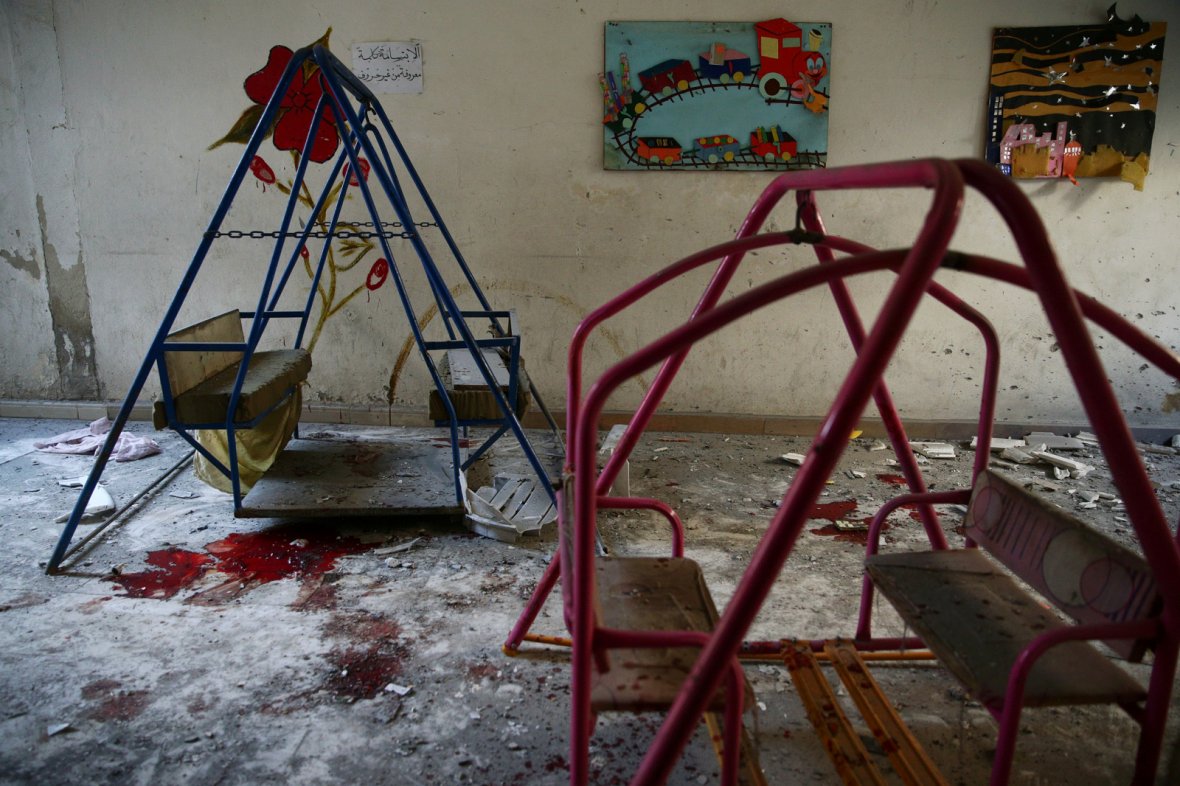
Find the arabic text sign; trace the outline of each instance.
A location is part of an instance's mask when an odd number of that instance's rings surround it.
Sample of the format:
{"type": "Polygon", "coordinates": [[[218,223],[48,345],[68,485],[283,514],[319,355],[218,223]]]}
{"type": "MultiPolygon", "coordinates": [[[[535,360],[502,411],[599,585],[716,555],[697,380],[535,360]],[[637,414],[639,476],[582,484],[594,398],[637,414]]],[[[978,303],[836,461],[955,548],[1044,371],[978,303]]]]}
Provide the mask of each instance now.
{"type": "Polygon", "coordinates": [[[382,42],[353,44],[353,71],[374,93],[419,93],[423,92],[422,73],[422,52],[420,43],[402,42],[382,42]]]}

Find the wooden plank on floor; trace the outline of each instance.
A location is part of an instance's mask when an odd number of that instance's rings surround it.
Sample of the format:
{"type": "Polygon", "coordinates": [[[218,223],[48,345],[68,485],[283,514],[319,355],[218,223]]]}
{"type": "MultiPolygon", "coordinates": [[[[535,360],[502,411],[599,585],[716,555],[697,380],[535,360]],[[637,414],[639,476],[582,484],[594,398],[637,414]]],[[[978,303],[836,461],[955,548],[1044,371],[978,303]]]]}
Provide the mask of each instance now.
{"type": "Polygon", "coordinates": [[[393,433],[382,439],[297,439],[291,441],[272,466],[245,497],[239,517],[303,517],[375,516],[397,514],[460,516],[465,508],[455,497],[449,445],[419,436],[393,433]]]}
{"type": "Polygon", "coordinates": [[[886,698],[851,642],[837,642],[827,641],[825,651],[840,678],[881,747],[887,754],[894,769],[905,784],[912,786],[945,786],[946,782],[941,773],[902,720],[891,703],[886,698]]]}
{"type": "Polygon", "coordinates": [[[853,786],[864,784],[882,786],[886,783],[870,759],[866,749],[841,708],[808,643],[797,643],[784,648],[784,659],[811,722],[821,740],[843,783],[853,786]]]}

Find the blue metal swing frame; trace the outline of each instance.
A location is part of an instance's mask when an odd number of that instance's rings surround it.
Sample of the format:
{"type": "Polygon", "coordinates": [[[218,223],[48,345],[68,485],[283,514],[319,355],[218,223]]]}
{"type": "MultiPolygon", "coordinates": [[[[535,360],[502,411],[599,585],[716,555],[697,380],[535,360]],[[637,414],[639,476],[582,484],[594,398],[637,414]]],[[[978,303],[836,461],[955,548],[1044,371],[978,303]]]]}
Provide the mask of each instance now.
{"type": "MultiPolygon", "coordinates": [[[[435,423],[449,427],[456,502],[465,504],[463,472],[511,430],[531,468],[555,504],[555,484],[531,444],[514,409],[520,377],[520,336],[508,334],[501,323],[510,313],[493,309],[470,269],[379,101],[371,91],[321,43],[295,51],[265,108],[152,341],[48,561],[47,572],[55,572],[65,558],[78,523],[154,366],[159,374],[166,423],[232,482],[235,514],[243,508],[235,431],[253,427],[296,392],[297,386],[288,388],[278,403],[249,421],[234,421],[250,362],[272,318],[299,320],[294,346],[300,348],[332,241],[335,237],[351,178],[342,171],[361,172],[358,159],[364,155],[371,167],[369,177],[355,178],[415,342],[448,417],[435,423]],[[168,340],[178,315],[220,230],[255,156],[278,117],[279,108],[296,72],[310,61],[317,64],[324,91],[315,111],[277,233],[257,233],[264,237],[277,236],[255,310],[240,313],[252,321],[245,342],[177,342],[168,340]],[[165,366],[166,351],[229,351],[242,353],[224,422],[186,423],[179,419],[165,366]],[[419,326],[407,286],[396,261],[370,183],[376,180],[423,269],[448,337],[445,341],[427,341],[419,326]],[[467,349],[503,416],[499,418],[463,419],[456,412],[431,351],[467,349]],[[303,187],[312,144],[329,108],[342,143],[331,172],[300,233],[290,231],[303,187]],[[303,310],[279,310],[278,302],[337,181],[341,187],[326,231],[315,235],[324,240],[303,310]],[[435,226],[481,308],[461,310],[418,230],[425,226],[435,226]],[[433,221],[415,222],[386,140],[393,145],[399,162],[433,221]],[[227,435],[228,468],[189,433],[197,429],[224,429],[227,435]],[[488,348],[507,354],[510,388],[502,391],[481,350],[488,348]],[[463,460],[459,432],[470,426],[492,426],[494,432],[463,460]],[[487,319],[493,337],[477,340],[467,320],[487,319]],[[280,275],[279,269],[288,237],[297,239],[280,275]]],[[[558,446],[561,431],[530,381],[530,392],[544,416],[558,446]]]]}

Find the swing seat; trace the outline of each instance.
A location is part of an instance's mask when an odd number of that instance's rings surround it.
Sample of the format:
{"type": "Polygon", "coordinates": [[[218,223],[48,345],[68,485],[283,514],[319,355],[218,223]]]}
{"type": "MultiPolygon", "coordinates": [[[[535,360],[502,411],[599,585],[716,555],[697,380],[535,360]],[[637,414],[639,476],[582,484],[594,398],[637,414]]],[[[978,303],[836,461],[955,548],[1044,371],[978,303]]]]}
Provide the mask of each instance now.
{"type": "MultiPolygon", "coordinates": [[[[239,351],[199,350],[169,350],[164,352],[164,364],[172,397],[177,422],[190,427],[214,427],[225,423],[243,353],[239,351]]],[[[311,368],[311,355],[305,348],[259,351],[252,355],[233,417],[233,422],[247,428],[281,403],[295,387],[306,380],[311,368]]],[[[245,343],[240,313],[234,310],[168,335],[167,343],[200,342],[245,343]]],[[[163,401],[155,401],[153,409],[153,424],[159,430],[168,426],[167,409],[163,401]]]]}
{"type": "MultiPolygon", "coordinates": [[[[699,565],[693,560],[684,558],[600,557],[595,562],[598,605],[596,616],[600,627],[619,630],[711,632],[717,623],[718,613],[699,565]]],[[[632,712],[667,711],[680,691],[700,653],[697,647],[673,648],[620,648],[611,650],[609,671],[593,670],[590,704],[594,712],[613,711],[632,712]]],[[[719,712],[725,708],[725,684],[712,697],[709,710],[719,712]]],[[[750,706],[754,699],[748,682],[745,687],[744,706],[750,706]]]]}
{"type": "MultiPolygon", "coordinates": [[[[459,421],[503,420],[504,414],[500,409],[495,397],[477,367],[468,349],[449,349],[439,361],[438,371],[459,421]]],[[[505,396],[509,396],[512,372],[496,349],[482,349],[483,356],[505,396]]],[[[516,395],[512,405],[517,419],[522,418],[531,404],[529,381],[521,358],[516,371],[516,395]]],[[[429,398],[429,418],[434,421],[449,421],[449,415],[439,390],[432,389],[429,398]]]]}
{"type": "MultiPolygon", "coordinates": [[[[1061,634],[1070,624],[1048,607],[1050,602],[1082,626],[1106,625],[1105,634],[1126,624],[1128,634],[1105,639],[1109,647],[1131,662],[1140,660],[1151,643],[1131,627],[1134,622],[1158,616],[1160,606],[1155,583],[1144,559],[988,469],[978,476],[967,514],[966,534],[982,547],[872,555],[865,563],[874,584],[973,696],[994,712],[1004,709],[1011,679],[1028,647],[1041,636],[1061,634]],[[985,550],[1039,593],[1040,599],[1024,589],[1004,570],[983,554],[985,550]]],[[[1145,687],[1096,648],[1090,640],[1103,638],[1096,633],[1052,645],[1030,666],[1020,701],[1034,707],[1111,703],[1133,705],[1146,698],[1145,687]]]]}

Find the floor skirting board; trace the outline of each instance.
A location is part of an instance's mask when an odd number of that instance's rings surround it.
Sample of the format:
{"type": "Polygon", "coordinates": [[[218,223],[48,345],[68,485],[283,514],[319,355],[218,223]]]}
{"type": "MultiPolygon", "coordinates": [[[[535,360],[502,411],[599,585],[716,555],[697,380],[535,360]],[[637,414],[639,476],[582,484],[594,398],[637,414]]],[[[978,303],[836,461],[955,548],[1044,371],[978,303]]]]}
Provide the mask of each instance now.
{"type": "MultiPolygon", "coordinates": [[[[814,434],[822,421],[820,417],[763,415],[728,413],[673,413],[655,415],[649,430],[682,433],[712,433],[784,436],[805,436],[814,434]]],[[[305,403],[301,422],[383,426],[430,426],[426,411],[384,406],[353,406],[334,404],[305,403]]],[[[64,419],[91,421],[103,416],[114,417],[120,404],[113,402],[0,399],[0,417],[64,419]]],[[[967,440],[976,434],[976,422],[964,420],[906,418],[905,423],[910,438],[953,440],[967,440]]],[[[1087,424],[1052,422],[996,422],[995,437],[1020,436],[1032,431],[1046,431],[1067,435],[1090,428],[1087,424]]],[[[1148,425],[1132,426],[1133,434],[1141,441],[1165,444],[1180,431],[1179,421],[1176,425],[1148,425]]],[[[880,420],[865,417],[859,425],[864,437],[883,439],[885,432],[880,420]]],[[[527,428],[545,428],[544,420],[540,412],[529,412],[522,423],[527,428]]],[[[137,405],[132,414],[132,420],[151,421],[151,403],[137,405]]],[[[625,413],[604,413],[601,426],[605,429],[627,420],[625,413]]],[[[559,410],[553,413],[558,423],[564,423],[564,412],[559,410]]]]}

